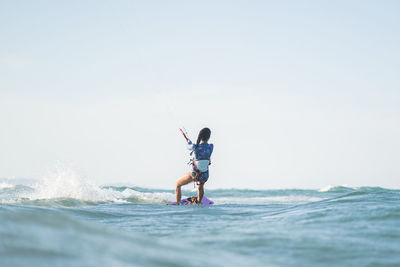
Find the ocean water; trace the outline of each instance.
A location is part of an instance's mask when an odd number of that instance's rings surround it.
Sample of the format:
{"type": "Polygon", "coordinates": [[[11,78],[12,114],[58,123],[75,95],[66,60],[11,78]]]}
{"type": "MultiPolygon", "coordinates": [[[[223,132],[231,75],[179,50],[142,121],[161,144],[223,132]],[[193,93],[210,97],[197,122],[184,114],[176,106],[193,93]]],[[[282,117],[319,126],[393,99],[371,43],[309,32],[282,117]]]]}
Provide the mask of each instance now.
{"type": "MultiPolygon", "coordinates": [[[[212,206],[166,206],[174,197],[173,190],[166,190],[124,186],[96,186],[76,177],[67,179],[61,175],[48,180],[30,181],[0,180],[0,266],[380,266],[400,266],[400,190],[392,190],[376,187],[353,188],[341,186],[312,190],[289,189],[285,190],[244,190],[234,189],[206,190],[206,196],[216,203],[212,206]]],[[[184,196],[196,195],[191,186],[187,186],[183,192],[184,196]]]]}

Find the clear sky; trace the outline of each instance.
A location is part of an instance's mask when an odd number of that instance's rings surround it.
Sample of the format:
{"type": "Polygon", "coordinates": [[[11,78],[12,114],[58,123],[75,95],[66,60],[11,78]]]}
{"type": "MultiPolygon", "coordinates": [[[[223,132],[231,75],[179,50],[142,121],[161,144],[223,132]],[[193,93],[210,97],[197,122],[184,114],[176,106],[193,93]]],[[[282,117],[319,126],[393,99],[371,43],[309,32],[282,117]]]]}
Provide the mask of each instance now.
{"type": "Polygon", "coordinates": [[[334,185],[400,187],[400,1],[104,1],[2,1],[0,8],[0,178],[39,178],[59,164],[67,166],[86,179],[102,184],[127,183],[148,187],[173,188],[175,182],[187,169],[188,154],[178,128],[184,125],[194,141],[200,128],[207,126],[212,130],[211,142],[215,145],[208,188],[319,188],[330,184],[334,185]]]}

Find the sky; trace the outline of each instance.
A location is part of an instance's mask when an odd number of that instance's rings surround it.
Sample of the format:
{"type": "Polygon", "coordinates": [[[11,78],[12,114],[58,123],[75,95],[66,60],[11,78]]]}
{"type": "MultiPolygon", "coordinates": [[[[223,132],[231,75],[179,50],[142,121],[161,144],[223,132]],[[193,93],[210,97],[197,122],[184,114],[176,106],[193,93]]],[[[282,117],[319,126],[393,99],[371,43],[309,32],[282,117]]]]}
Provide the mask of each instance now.
{"type": "Polygon", "coordinates": [[[67,168],[85,179],[100,184],[120,183],[159,188],[174,188],[175,181],[189,170],[188,161],[189,155],[178,127],[184,126],[194,141],[201,127],[209,127],[212,132],[210,141],[215,145],[207,187],[264,189],[287,188],[321,188],[328,185],[400,187],[400,15],[400,3],[396,1],[148,1],[16,1],[0,0],[0,178],[28,178],[39,179],[59,168],[67,168]]]}

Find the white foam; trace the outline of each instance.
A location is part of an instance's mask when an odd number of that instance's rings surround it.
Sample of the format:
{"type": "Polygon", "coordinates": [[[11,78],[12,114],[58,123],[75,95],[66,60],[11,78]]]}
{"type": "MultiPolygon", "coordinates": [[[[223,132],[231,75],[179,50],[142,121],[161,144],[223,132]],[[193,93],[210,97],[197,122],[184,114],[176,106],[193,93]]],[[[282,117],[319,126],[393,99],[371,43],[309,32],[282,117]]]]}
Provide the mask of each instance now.
{"type": "Polygon", "coordinates": [[[99,202],[107,202],[126,203],[129,198],[135,198],[149,202],[161,202],[173,199],[173,195],[169,193],[144,193],[128,188],[121,192],[113,189],[114,188],[102,188],[81,177],[76,173],[68,169],[58,169],[48,175],[34,186],[35,191],[29,195],[23,196],[31,200],[44,199],[71,198],[84,201],[99,202]]]}
{"type": "Polygon", "coordinates": [[[30,195],[29,199],[43,199],[66,198],[70,198],[82,200],[87,201],[104,201],[111,200],[115,197],[102,191],[100,188],[85,181],[75,173],[69,170],[59,169],[49,174],[35,186],[35,192],[30,195]]]}
{"type": "Polygon", "coordinates": [[[327,192],[333,189],[341,187],[350,188],[349,185],[345,184],[341,185],[329,185],[318,190],[320,192],[327,192]]]}
{"type": "Polygon", "coordinates": [[[1,182],[0,185],[0,189],[12,188],[15,186],[13,185],[5,182],[1,182]]]}
{"type": "Polygon", "coordinates": [[[129,198],[137,198],[148,201],[154,201],[159,202],[170,201],[174,198],[174,194],[169,193],[165,192],[152,192],[154,193],[146,192],[139,192],[128,188],[121,192],[124,198],[128,199],[129,198]]]}

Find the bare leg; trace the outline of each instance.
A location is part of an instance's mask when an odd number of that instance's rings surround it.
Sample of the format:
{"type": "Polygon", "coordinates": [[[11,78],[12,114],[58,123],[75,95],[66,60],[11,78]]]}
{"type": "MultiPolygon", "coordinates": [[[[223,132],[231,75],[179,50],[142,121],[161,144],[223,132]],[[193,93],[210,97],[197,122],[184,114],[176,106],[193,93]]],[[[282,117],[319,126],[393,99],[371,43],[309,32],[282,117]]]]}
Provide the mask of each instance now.
{"type": "Polygon", "coordinates": [[[177,205],[179,205],[181,200],[181,186],[185,185],[193,181],[194,181],[194,179],[191,174],[190,172],[186,174],[176,182],[176,187],[175,191],[176,197],[176,201],[177,205]]]}
{"type": "Polygon", "coordinates": [[[201,182],[198,186],[198,203],[201,203],[202,197],[203,199],[204,191],[204,181],[202,184],[201,182]]]}

